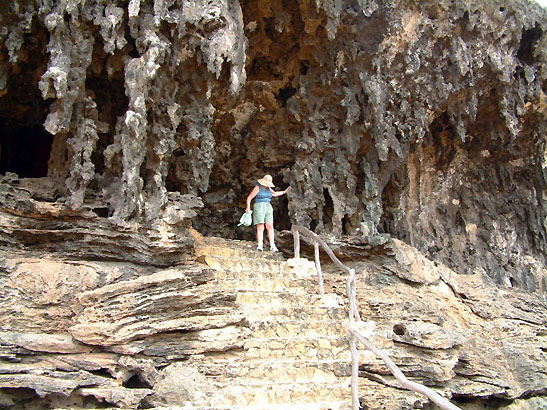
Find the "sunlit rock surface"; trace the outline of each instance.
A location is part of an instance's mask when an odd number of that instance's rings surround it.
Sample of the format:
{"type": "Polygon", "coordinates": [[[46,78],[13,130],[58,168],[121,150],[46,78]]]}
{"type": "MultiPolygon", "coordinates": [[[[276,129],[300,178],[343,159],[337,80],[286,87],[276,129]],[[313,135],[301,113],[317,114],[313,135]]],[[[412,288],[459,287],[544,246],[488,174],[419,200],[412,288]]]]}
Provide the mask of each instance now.
{"type": "MultiPolygon", "coordinates": [[[[7,408],[99,408],[106,405],[124,408],[150,408],[206,402],[210,396],[229,403],[219,386],[238,390],[239,377],[263,374],[258,390],[241,391],[235,403],[257,402],[261,390],[277,398],[276,390],[267,384],[273,370],[280,387],[295,385],[310,374],[298,369],[308,362],[317,368],[315,394],[349,403],[349,384],[343,397],[322,381],[350,377],[350,363],[347,340],[334,338],[343,335],[347,315],[332,296],[345,296],[345,277],[334,265],[323,264],[327,296],[320,305],[308,305],[306,301],[317,300],[313,262],[284,262],[267,253],[241,259],[254,245],[236,241],[226,244],[215,238],[191,259],[166,268],[129,262],[87,258],[75,259],[48,252],[5,255],[2,261],[0,356],[0,404],[7,408]],[[287,361],[299,357],[292,371],[287,361]]],[[[386,351],[410,379],[432,387],[463,409],[470,410],[486,406],[504,409],[538,409],[545,405],[547,304],[541,295],[499,286],[484,274],[460,275],[447,267],[427,259],[415,249],[395,239],[369,253],[364,251],[345,263],[357,271],[358,307],[375,344],[386,351]]],[[[363,349],[359,355],[359,395],[361,403],[371,409],[410,409],[427,405],[427,398],[401,390],[382,362],[363,349]]],[[[295,404],[313,401],[313,397],[295,390],[295,404]]]]}

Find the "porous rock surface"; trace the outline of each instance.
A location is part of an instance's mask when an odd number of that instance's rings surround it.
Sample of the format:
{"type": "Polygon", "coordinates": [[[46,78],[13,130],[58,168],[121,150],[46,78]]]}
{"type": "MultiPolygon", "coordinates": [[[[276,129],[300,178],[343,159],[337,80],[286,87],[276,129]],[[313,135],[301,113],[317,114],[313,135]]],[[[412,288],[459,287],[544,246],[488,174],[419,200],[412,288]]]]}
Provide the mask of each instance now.
{"type": "MultiPolygon", "coordinates": [[[[338,300],[345,299],[345,278],[334,266],[324,263],[326,299],[318,299],[314,263],[302,259],[296,263],[267,255],[249,254],[254,244],[210,238],[204,247],[203,238],[197,238],[194,257],[168,268],[127,261],[97,258],[66,258],[55,252],[4,254],[2,264],[0,354],[0,406],[13,409],[54,408],[148,408],[181,406],[188,409],[268,408],[279,402],[306,409],[349,409],[350,357],[345,329],[347,313],[338,300]]],[[[364,330],[378,347],[384,349],[411,380],[430,386],[463,409],[494,408],[510,410],[543,408],[546,404],[545,387],[547,380],[546,342],[547,304],[540,295],[510,288],[501,288],[485,274],[460,275],[444,265],[428,260],[415,249],[396,239],[381,247],[344,262],[357,271],[357,294],[361,317],[367,322],[364,330]]],[[[363,409],[408,409],[428,407],[428,399],[401,389],[382,363],[366,350],[359,351],[359,396],[363,409]]]]}
{"type": "Polygon", "coordinates": [[[72,209],[82,209],[90,191],[99,198],[98,213],[119,222],[160,219],[174,192],[199,196],[205,205],[193,223],[200,231],[228,236],[242,235],[234,226],[254,181],[269,172],[277,185],[293,187],[288,199],[278,199],[279,227],[287,230],[293,221],[334,236],[350,235],[364,242],[382,242],[390,233],[461,273],[484,272],[498,282],[534,291],[545,290],[546,219],[545,190],[545,149],[546,11],[533,2],[453,1],[418,2],[359,0],[268,1],[248,0],[190,1],[175,0],[85,1],[20,0],[2,3],[0,42],[0,117],[5,134],[3,171],[57,179],[61,188],[53,200],[63,200],[72,209]],[[29,142],[35,150],[14,147],[25,132],[41,133],[29,142]]]}
{"type": "MultiPolygon", "coordinates": [[[[195,258],[192,226],[205,234],[251,239],[251,229],[235,227],[254,180],[269,172],[278,187],[293,187],[288,196],[275,199],[277,229],[288,229],[295,222],[325,236],[340,255],[361,268],[359,304],[379,330],[377,340],[413,378],[438,387],[466,408],[535,409],[545,405],[545,307],[547,236],[547,147],[545,86],[547,78],[547,11],[531,1],[273,0],[154,0],[107,1],[0,0],[0,237],[2,296],[0,406],[94,406],[103,401],[120,407],[150,406],[170,400],[169,384],[180,374],[195,382],[175,394],[199,396],[200,375],[180,365],[193,355],[241,348],[248,331],[234,291],[217,286],[212,270],[195,258]]],[[[397,389],[380,364],[371,359],[361,363],[362,400],[370,408],[412,408],[426,405],[425,399],[397,389]]],[[[332,289],[342,289],[343,278],[332,277],[332,289]]]]}

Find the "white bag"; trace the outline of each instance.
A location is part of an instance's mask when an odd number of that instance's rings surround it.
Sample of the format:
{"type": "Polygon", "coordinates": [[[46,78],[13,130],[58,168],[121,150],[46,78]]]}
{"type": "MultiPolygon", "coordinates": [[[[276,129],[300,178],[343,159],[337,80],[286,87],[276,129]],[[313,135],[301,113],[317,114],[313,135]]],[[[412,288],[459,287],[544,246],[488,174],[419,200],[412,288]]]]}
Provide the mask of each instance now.
{"type": "Polygon", "coordinates": [[[245,225],[243,226],[248,226],[252,225],[252,211],[248,213],[246,211],[241,217],[238,226],[245,225]]]}

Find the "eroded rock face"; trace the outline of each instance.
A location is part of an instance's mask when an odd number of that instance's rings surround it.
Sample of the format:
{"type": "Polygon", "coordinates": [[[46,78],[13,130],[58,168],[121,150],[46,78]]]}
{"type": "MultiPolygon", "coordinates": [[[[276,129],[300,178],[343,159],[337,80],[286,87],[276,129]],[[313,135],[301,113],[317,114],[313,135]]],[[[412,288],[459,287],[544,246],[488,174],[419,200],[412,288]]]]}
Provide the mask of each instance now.
{"type": "Polygon", "coordinates": [[[154,221],[161,217],[173,191],[202,197],[205,205],[193,224],[204,232],[244,235],[233,226],[254,180],[267,172],[275,175],[276,184],[294,187],[289,198],[278,200],[278,228],[288,229],[295,222],[338,237],[348,234],[368,242],[382,242],[384,233],[398,237],[464,274],[480,270],[500,282],[539,292],[545,288],[546,219],[545,192],[545,9],[521,0],[502,6],[487,1],[430,3],[380,2],[370,0],[271,2],[227,0],[212,2],[188,1],[150,2],[45,2],[15,1],[2,9],[0,115],[6,135],[2,143],[2,170],[44,177],[45,158],[49,157],[46,174],[62,181],[63,196],[72,209],[82,209],[90,191],[100,193],[104,214],[116,221],[154,221]],[[27,155],[18,154],[17,140],[47,142],[27,155]],[[49,154],[46,135],[54,136],[49,154]]]}
{"type": "MultiPolygon", "coordinates": [[[[191,368],[179,369],[188,357],[240,348],[249,330],[243,325],[244,316],[235,303],[235,291],[227,291],[216,284],[211,270],[205,265],[188,261],[172,265],[168,270],[127,261],[109,261],[99,258],[62,258],[59,253],[42,253],[39,258],[31,251],[17,255],[2,254],[1,285],[0,372],[0,406],[4,408],[99,408],[107,405],[123,408],[132,408],[173,405],[183,392],[170,389],[172,378],[197,372],[191,368]]],[[[194,385],[187,394],[200,395],[194,385]]]]}
{"type": "MultiPolygon", "coordinates": [[[[262,326],[251,327],[248,323],[268,311],[266,306],[244,306],[236,302],[238,287],[223,285],[203,262],[214,255],[175,265],[168,269],[120,261],[64,259],[55,254],[43,254],[39,260],[29,252],[16,255],[3,254],[0,293],[3,302],[0,306],[0,405],[11,408],[101,408],[106,405],[124,408],[174,407],[203,400],[218,388],[211,383],[231,383],[233,374],[251,371],[236,359],[225,372],[214,362],[234,360],[245,348],[260,351],[259,358],[268,357],[268,349],[278,349],[279,340],[301,330],[293,323],[297,311],[315,325],[325,322],[325,310],[317,316],[305,305],[273,305],[274,310],[289,312],[286,323],[274,321],[276,327],[268,330],[269,313],[264,316],[262,326]],[[258,339],[253,341],[253,331],[260,332],[258,339]],[[272,341],[263,335],[271,333],[272,341]]],[[[434,388],[465,410],[487,407],[506,409],[538,409],[545,405],[547,307],[543,296],[509,288],[501,288],[485,274],[460,275],[446,266],[427,259],[414,248],[394,239],[375,252],[363,252],[346,263],[357,271],[357,294],[360,313],[376,345],[385,350],[410,379],[434,388]]],[[[383,363],[365,350],[360,351],[359,395],[362,405],[372,409],[411,409],[427,405],[427,398],[401,390],[383,363]]],[[[346,277],[334,266],[324,263],[325,291],[345,295],[346,277]]],[[[286,265],[310,280],[310,297],[316,288],[313,262],[293,259],[286,265]]],[[[245,269],[245,263],[260,262],[265,273],[272,260],[231,259],[234,271],[245,269]]],[[[329,370],[342,378],[350,375],[349,355],[348,360],[329,370]]],[[[280,289],[280,296],[290,296],[290,290],[282,291],[282,272],[271,272],[270,280],[280,276],[279,283],[267,289],[280,289]]],[[[228,244],[231,254],[246,250],[235,242],[228,244]]],[[[325,309],[329,301],[339,310],[335,294],[325,297],[325,309]]],[[[342,346],[330,347],[339,353],[347,349],[347,342],[342,346]]],[[[302,352],[304,357],[314,357],[312,348],[302,352]]],[[[323,345],[320,349],[322,355],[334,355],[323,345]]],[[[277,350],[281,368],[286,358],[277,350]]],[[[263,297],[275,298],[269,290],[263,297]]],[[[221,271],[222,276],[234,274],[221,271]]]]}
{"type": "MultiPolygon", "coordinates": [[[[531,409],[544,407],[547,402],[544,395],[546,356],[544,331],[547,319],[544,299],[523,291],[499,288],[488,276],[481,273],[470,275],[459,275],[447,267],[426,259],[415,249],[396,241],[388,245],[394,257],[375,257],[371,263],[352,263],[357,272],[358,296],[361,318],[375,323],[374,343],[387,350],[404,373],[421,380],[425,385],[442,386],[450,391],[458,406],[465,410],[491,406],[504,409],[531,409]],[[532,391],[537,400],[523,401],[517,400],[532,391]]],[[[360,366],[363,388],[370,390],[370,396],[361,399],[372,409],[380,408],[388,396],[401,408],[413,408],[414,403],[424,402],[420,396],[398,391],[396,382],[380,361],[360,366]]],[[[344,285],[343,278],[338,276],[338,281],[329,280],[330,284],[342,290],[344,285]]],[[[334,270],[327,277],[336,277],[334,270]]]]}

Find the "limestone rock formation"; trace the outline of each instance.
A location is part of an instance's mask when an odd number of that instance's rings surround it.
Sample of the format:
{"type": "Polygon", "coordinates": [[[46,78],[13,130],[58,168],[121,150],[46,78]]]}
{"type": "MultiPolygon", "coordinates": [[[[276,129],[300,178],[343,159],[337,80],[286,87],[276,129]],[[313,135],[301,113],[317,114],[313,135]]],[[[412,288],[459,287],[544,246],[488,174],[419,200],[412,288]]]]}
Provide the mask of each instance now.
{"type": "MultiPolygon", "coordinates": [[[[391,353],[393,359],[400,365],[403,372],[433,386],[444,385],[462,408],[478,408],[491,406],[495,408],[541,408],[547,405],[544,395],[546,358],[545,353],[545,328],[547,321],[546,301],[522,291],[498,288],[491,278],[483,274],[459,275],[445,266],[429,261],[414,249],[396,241],[389,245],[396,257],[376,260],[372,263],[356,263],[359,287],[357,291],[361,316],[376,323],[376,343],[391,353]],[[517,404],[516,398],[533,396],[540,395],[536,402],[517,404]]],[[[378,384],[394,386],[393,392],[372,393],[375,398],[397,396],[402,408],[412,400],[424,400],[416,395],[401,394],[391,376],[376,360],[360,366],[368,389],[378,384]]],[[[369,408],[382,408],[376,404],[369,408]]]]}
{"type": "Polygon", "coordinates": [[[332,236],[352,235],[366,242],[382,242],[386,233],[399,238],[461,273],[484,272],[497,281],[533,291],[545,290],[546,217],[545,192],[545,152],[546,11],[532,2],[451,1],[415,2],[362,0],[266,1],[250,0],[188,1],[53,1],[6,0],[0,15],[0,124],[3,131],[0,173],[15,172],[21,177],[51,177],[59,182],[52,200],[64,200],[72,210],[84,209],[89,197],[99,198],[101,214],[118,223],[161,220],[174,192],[200,197],[205,205],[193,223],[200,231],[231,236],[241,235],[233,225],[254,180],[268,171],[279,185],[294,187],[288,200],[280,199],[280,228],[288,229],[292,220],[332,236]]]}
{"type": "MultiPolygon", "coordinates": [[[[235,405],[265,408],[276,403],[290,403],[308,409],[349,408],[350,359],[345,329],[347,314],[344,309],[345,277],[332,265],[324,264],[327,296],[318,296],[314,263],[304,260],[287,261],[252,251],[252,243],[197,238],[194,262],[186,261],[167,269],[116,261],[63,259],[58,255],[42,256],[40,261],[28,255],[5,256],[3,263],[0,347],[0,406],[11,408],[99,408],[105,405],[127,408],[181,407],[207,409],[229,409],[235,405]]],[[[486,274],[462,275],[423,257],[417,250],[393,239],[382,249],[345,262],[357,270],[359,308],[362,317],[373,325],[373,341],[388,353],[410,379],[430,386],[462,408],[471,410],[483,405],[503,409],[535,409],[545,407],[547,304],[543,298],[520,290],[499,288],[486,274]]],[[[366,350],[360,350],[359,398],[364,409],[409,409],[425,407],[428,399],[401,390],[384,365],[366,350]]]]}
{"type": "MultiPolygon", "coordinates": [[[[359,298],[363,315],[376,323],[376,339],[414,379],[435,387],[469,410],[482,406],[510,409],[539,408],[545,404],[545,291],[547,287],[547,144],[545,87],[547,83],[547,11],[532,1],[442,0],[431,1],[373,0],[0,0],[0,371],[0,407],[151,407],[183,400],[193,402],[203,399],[204,390],[193,388],[207,382],[196,366],[183,366],[198,357],[243,350],[253,331],[235,289],[219,285],[218,267],[196,254],[196,233],[251,240],[253,230],[236,225],[255,180],[268,172],[278,187],[292,186],[289,196],[274,199],[279,232],[299,223],[325,237],[341,258],[359,269],[359,298]],[[182,375],[191,382],[172,391],[169,386],[182,375]]],[[[424,399],[398,390],[381,363],[364,354],[361,365],[363,407],[397,409],[429,406],[424,399]]],[[[343,278],[326,266],[332,291],[343,293],[343,278]]],[[[289,257],[289,236],[277,235],[289,257]]]]}

